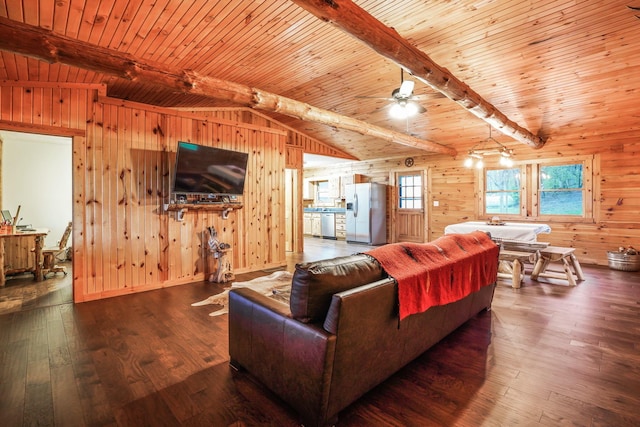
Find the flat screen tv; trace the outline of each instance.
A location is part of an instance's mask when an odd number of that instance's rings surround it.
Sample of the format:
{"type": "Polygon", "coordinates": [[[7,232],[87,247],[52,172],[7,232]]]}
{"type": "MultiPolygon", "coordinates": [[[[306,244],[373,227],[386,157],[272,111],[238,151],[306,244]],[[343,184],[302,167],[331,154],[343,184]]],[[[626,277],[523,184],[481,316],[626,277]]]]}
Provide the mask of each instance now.
{"type": "Polygon", "coordinates": [[[243,194],[247,166],[248,154],[241,152],[194,144],[180,141],[177,148],[174,179],[173,184],[173,193],[212,195],[235,196],[243,194]]]}

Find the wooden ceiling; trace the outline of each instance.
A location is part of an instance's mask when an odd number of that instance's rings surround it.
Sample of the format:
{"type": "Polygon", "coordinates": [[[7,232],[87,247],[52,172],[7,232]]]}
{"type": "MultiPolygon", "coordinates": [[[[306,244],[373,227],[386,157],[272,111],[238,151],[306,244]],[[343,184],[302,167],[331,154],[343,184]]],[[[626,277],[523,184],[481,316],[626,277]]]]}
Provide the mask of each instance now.
{"type": "MultiPolygon", "coordinates": [[[[462,151],[488,137],[490,125],[418,80],[413,93],[424,96],[420,101],[427,111],[406,121],[389,118],[390,93],[400,85],[400,67],[339,28],[321,20],[289,0],[258,1],[156,0],[89,0],[25,1],[0,0],[0,16],[48,30],[75,40],[122,52],[140,59],[254,87],[388,129],[406,133],[462,151]]],[[[483,97],[507,117],[534,134],[551,138],[571,138],[639,127],[636,88],[640,86],[640,13],[630,7],[640,6],[640,0],[581,1],[553,0],[459,0],[439,1],[397,0],[361,0],[353,2],[404,38],[483,97]]],[[[131,82],[108,74],[47,62],[0,50],[0,80],[84,83],[106,83],[109,96],[160,106],[190,108],[227,107],[234,104],[197,95],[173,93],[147,82],[131,82]]],[[[403,156],[423,153],[419,149],[382,140],[350,131],[274,113],[268,113],[281,122],[362,159],[403,156]]],[[[519,150],[534,150],[494,131],[492,137],[519,150]]]]}

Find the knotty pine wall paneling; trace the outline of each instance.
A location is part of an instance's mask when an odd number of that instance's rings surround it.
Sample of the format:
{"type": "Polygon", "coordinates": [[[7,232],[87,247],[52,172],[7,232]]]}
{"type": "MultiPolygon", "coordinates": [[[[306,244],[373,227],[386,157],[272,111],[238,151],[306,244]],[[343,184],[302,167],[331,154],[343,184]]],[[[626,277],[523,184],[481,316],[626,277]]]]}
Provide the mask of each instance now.
{"type": "MultiPolygon", "coordinates": [[[[640,155],[640,130],[630,129],[623,131],[617,130],[609,135],[605,130],[600,135],[583,135],[580,129],[566,129],[543,148],[536,150],[517,144],[512,146],[516,151],[516,160],[551,159],[590,155],[594,155],[593,188],[594,209],[593,221],[579,222],[547,221],[552,229],[552,233],[540,235],[538,239],[556,246],[573,247],[580,261],[587,264],[608,265],[607,251],[630,245],[640,248],[640,155]]],[[[477,172],[463,167],[464,154],[455,158],[439,155],[414,156],[414,167],[428,169],[427,210],[429,241],[443,235],[446,225],[465,221],[486,219],[477,209],[477,172]],[[439,207],[432,206],[435,199],[439,202],[439,207]]],[[[402,171],[404,158],[346,163],[314,169],[305,169],[304,178],[321,177],[337,174],[341,176],[356,173],[364,175],[366,181],[383,182],[385,177],[396,171],[402,171]]],[[[458,151],[464,153],[463,147],[458,151]]]]}
{"type": "Polygon", "coordinates": [[[0,129],[73,136],[74,197],[73,264],[74,299],[79,302],[204,280],[212,273],[214,264],[208,253],[206,226],[215,226],[221,241],[232,244],[233,269],[238,273],[283,266],[286,262],[284,251],[284,180],[287,131],[209,117],[105,98],[103,85],[70,85],[0,82],[0,129]],[[165,212],[163,205],[169,202],[177,142],[179,140],[249,152],[249,166],[243,208],[232,211],[227,220],[223,220],[219,211],[189,210],[182,221],[177,221],[175,212],[165,212]]]}

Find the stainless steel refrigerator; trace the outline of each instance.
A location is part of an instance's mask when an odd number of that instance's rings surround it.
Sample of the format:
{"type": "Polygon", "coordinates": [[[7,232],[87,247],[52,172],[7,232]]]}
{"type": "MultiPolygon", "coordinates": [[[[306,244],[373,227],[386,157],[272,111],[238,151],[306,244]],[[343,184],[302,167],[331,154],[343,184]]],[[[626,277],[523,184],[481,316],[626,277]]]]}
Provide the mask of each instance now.
{"type": "Polygon", "coordinates": [[[346,238],[347,242],[356,243],[365,243],[371,245],[380,245],[386,243],[386,185],[375,183],[360,183],[358,184],[349,184],[345,186],[346,198],[346,238]]]}

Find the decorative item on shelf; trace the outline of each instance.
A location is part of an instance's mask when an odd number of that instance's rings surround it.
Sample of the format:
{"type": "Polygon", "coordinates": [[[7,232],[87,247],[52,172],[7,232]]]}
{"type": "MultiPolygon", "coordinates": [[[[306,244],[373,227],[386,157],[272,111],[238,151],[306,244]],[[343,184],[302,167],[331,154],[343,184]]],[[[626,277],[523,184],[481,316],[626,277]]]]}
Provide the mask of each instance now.
{"type": "Polygon", "coordinates": [[[471,148],[468,153],[468,155],[464,162],[464,166],[468,168],[476,167],[478,169],[482,169],[484,166],[484,156],[500,155],[499,164],[506,167],[513,167],[513,160],[512,158],[514,154],[513,150],[508,148],[496,140],[491,135],[491,125],[489,128],[489,137],[471,148]]]}

